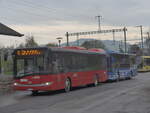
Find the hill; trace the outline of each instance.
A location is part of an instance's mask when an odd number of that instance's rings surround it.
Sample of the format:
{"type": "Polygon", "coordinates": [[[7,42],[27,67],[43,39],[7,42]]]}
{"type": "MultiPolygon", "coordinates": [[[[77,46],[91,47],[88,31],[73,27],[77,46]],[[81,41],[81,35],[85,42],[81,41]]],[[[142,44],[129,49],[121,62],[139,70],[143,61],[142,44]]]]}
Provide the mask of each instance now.
{"type": "MultiPolygon", "coordinates": [[[[119,50],[119,46],[121,49],[122,47],[124,51],[124,43],[122,43],[119,41],[115,41],[115,42],[112,40],[101,40],[105,46],[106,46],[107,50],[117,51],[118,53],[119,50]]],[[[96,40],[94,39],[87,38],[85,39],[79,39],[78,42],[79,40],[79,45],[82,45],[85,41],[96,40]]],[[[77,46],[77,40],[75,41],[69,42],[69,45],[72,46],[77,46]]],[[[66,43],[64,43],[60,45],[65,46],[66,46],[66,43]]],[[[128,47],[131,45],[127,43],[127,47],[128,47]]]]}

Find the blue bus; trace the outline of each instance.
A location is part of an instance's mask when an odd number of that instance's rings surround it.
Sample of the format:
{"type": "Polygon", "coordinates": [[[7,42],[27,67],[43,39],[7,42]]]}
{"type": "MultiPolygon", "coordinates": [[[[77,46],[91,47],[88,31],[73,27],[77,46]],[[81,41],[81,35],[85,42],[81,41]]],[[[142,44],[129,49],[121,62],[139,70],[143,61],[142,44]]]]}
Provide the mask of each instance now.
{"type": "Polygon", "coordinates": [[[107,66],[108,74],[108,80],[115,80],[128,79],[132,78],[132,77],[137,75],[137,70],[136,59],[136,55],[132,54],[128,54],[122,53],[111,51],[107,51],[108,54],[107,63],[108,68],[107,66]]]}

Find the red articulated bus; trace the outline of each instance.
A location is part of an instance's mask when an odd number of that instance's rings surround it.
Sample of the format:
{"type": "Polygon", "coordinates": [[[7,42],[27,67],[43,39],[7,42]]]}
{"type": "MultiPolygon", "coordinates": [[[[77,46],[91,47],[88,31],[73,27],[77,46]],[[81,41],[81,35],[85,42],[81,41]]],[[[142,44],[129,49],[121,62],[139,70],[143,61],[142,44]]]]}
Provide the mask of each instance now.
{"type": "Polygon", "coordinates": [[[13,85],[15,90],[23,90],[32,91],[33,94],[35,94],[39,91],[51,91],[56,90],[65,89],[66,92],[70,91],[71,88],[90,84],[97,86],[99,82],[104,82],[108,79],[107,72],[106,67],[107,69],[107,59],[105,51],[101,50],[88,50],[84,48],[78,47],[65,47],[61,48],[53,47],[36,47],[38,48],[33,48],[15,49],[13,53],[14,65],[13,69],[14,71],[14,77],[15,81],[13,85]]]}

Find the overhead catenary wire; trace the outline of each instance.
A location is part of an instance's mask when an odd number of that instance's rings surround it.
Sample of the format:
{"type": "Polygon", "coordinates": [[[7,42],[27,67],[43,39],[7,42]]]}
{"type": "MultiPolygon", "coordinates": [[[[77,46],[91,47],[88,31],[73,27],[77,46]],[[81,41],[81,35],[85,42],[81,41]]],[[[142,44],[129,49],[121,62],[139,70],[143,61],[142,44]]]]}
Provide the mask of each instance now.
{"type": "Polygon", "coordinates": [[[43,20],[48,20],[46,22],[51,18],[49,17],[44,16],[46,15],[40,14],[34,14],[36,13],[26,11],[22,9],[14,9],[10,7],[6,8],[10,10],[7,11],[9,12],[14,15],[15,16],[13,16],[10,18],[6,17],[8,16],[3,16],[3,15],[0,17],[5,19],[3,20],[7,20],[15,22],[19,23],[17,22],[28,24],[28,23],[33,24],[30,22],[31,18],[34,19],[35,17],[36,20],[40,20],[39,23],[41,20],[42,24],[46,21],[43,20]],[[23,12],[22,16],[23,14],[25,17],[25,13],[27,15],[26,18],[21,17],[23,18],[16,18],[17,14],[17,13],[14,12],[18,12],[18,11],[22,13],[23,12]]]}
{"type": "Polygon", "coordinates": [[[40,18],[42,17],[43,18],[48,17],[46,18],[51,18],[49,16],[44,14],[45,13],[38,13],[40,12],[36,13],[32,11],[34,10],[29,11],[27,10],[22,9],[24,8],[20,9],[19,9],[11,7],[7,7],[7,9],[11,9],[6,11],[11,11],[11,14],[13,12],[14,15],[16,13],[12,11],[16,11],[20,12],[20,14],[26,14],[30,16],[36,16],[40,18]]]}
{"type": "MultiPolygon", "coordinates": [[[[13,0],[7,5],[11,5],[12,4],[18,7],[20,7],[19,11],[20,10],[30,8],[32,9],[28,10],[30,9],[26,10],[23,11],[29,13],[33,12],[32,13],[34,12],[34,15],[37,15],[37,11],[39,15],[40,13],[39,18],[41,18],[42,16],[52,18],[54,20],[62,20],[64,19],[63,16],[61,16],[57,17],[58,14],[61,15],[63,10],[65,9],[61,8],[58,8],[56,9],[52,7],[46,7],[45,3],[44,5],[38,4],[40,2],[35,2],[37,3],[30,1],[21,0],[19,1],[13,0]],[[49,17],[50,16],[52,17],[49,17]]],[[[69,10],[66,12],[70,14],[67,14],[68,19],[69,18],[73,18],[71,17],[73,16],[69,15],[73,13],[69,10]]],[[[83,13],[81,16],[81,14],[77,14],[79,15],[75,17],[80,17],[82,16],[83,18],[83,13]]]]}
{"type": "MultiPolygon", "coordinates": [[[[51,16],[47,14],[47,12],[51,13],[51,15],[57,13],[55,12],[54,11],[57,11],[53,9],[53,10],[49,8],[50,9],[46,8],[42,8],[45,6],[39,7],[38,7],[35,5],[34,6],[32,5],[33,3],[31,4],[31,1],[29,5],[28,1],[27,4],[25,0],[24,2],[26,3],[17,2],[14,0],[13,0],[10,2],[5,7],[5,9],[11,9],[6,11],[11,11],[11,14],[19,14],[17,13],[18,11],[20,15],[21,14],[25,15],[24,14],[28,15],[28,17],[38,17],[35,19],[39,18],[37,19],[45,19],[49,20],[47,19],[51,20],[49,19],[53,17],[49,17],[51,16]],[[17,7],[20,7],[18,10],[17,7]],[[15,5],[16,7],[13,6],[15,5]],[[44,11],[45,13],[43,13],[44,11]],[[25,10],[26,9],[28,10],[25,10]]],[[[37,3],[34,3],[34,5],[35,4],[37,3]]],[[[16,17],[15,19],[17,19],[16,17]]]]}
{"type": "Polygon", "coordinates": [[[47,12],[51,12],[49,13],[55,12],[56,14],[56,9],[53,9],[49,7],[45,7],[44,5],[38,4],[34,2],[31,2],[22,0],[18,2],[17,2],[14,0],[13,0],[10,2],[16,5],[20,5],[24,7],[28,7],[29,9],[29,7],[33,9],[39,10],[43,10],[47,12]],[[34,4],[34,5],[33,6],[33,4],[34,4]]]}

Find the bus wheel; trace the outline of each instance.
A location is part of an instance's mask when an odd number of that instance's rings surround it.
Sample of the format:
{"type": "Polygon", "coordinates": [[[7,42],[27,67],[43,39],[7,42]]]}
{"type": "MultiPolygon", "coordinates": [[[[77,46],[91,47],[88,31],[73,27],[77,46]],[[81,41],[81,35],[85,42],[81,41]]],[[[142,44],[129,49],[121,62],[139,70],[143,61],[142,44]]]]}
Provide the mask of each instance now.
{"type": "Polygon", "coordinates": [[[115,81],[119,82],[120,80],[120,73],[118,72],[117,80],[115,81]]]}
{"type": "Polygon", "coordinates": [[[118,74],[117,81],[118,83],[121,79],[120,74],[118,74]]]}
{"type": "Polygon", "coordinates": [[[94,86],[97,87],[99,83],[98,78],[96,75],[94,78],[94,86]]]}
{"type": "Polygon", "coordinates": [[[65,82],[65,92],[69,92],[71,89],[71,82],[69,78],[67,78],[65,82]]]}
{"type": "Polygon", "coordinates": [[[32,95],[35,96],[39,93],[37,92],[39,91],[35,90],[33,92],[32,90],[32,95]]]}
{"type": "Polygon", "coordinates": [[[131,71],[131,75],[130,78],[131,80],[134,75],[133,71],[131,71]]]}

